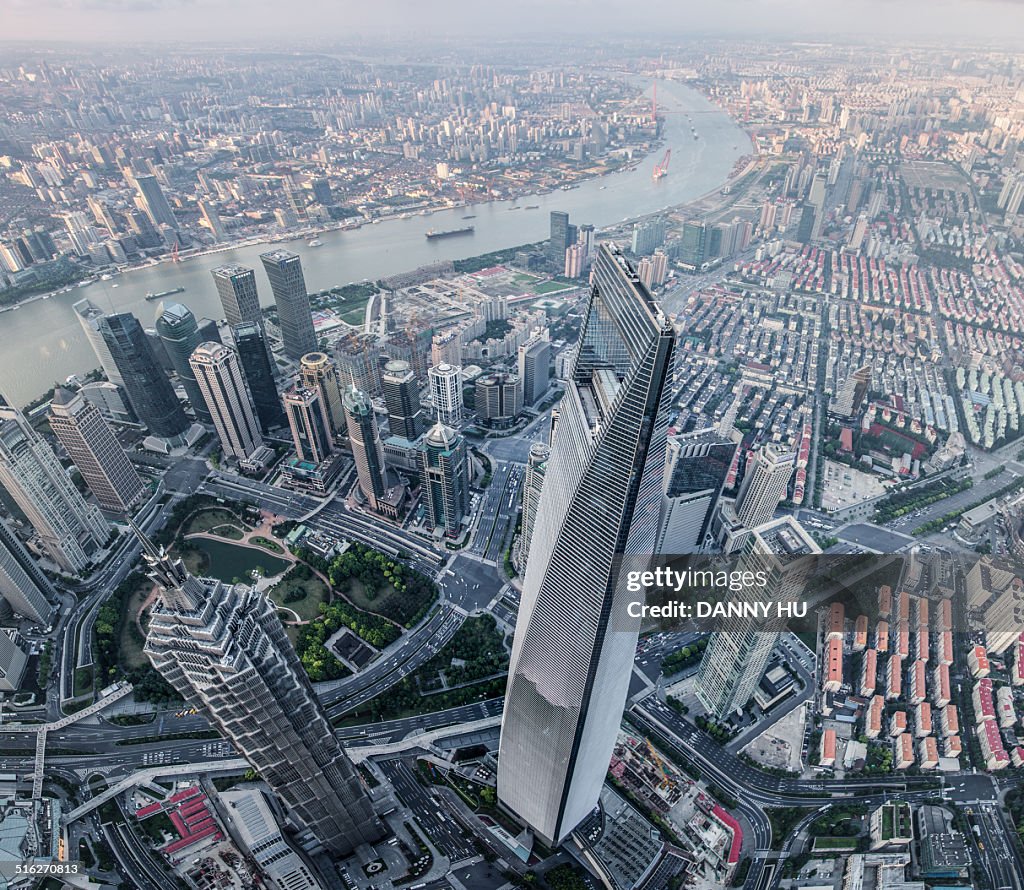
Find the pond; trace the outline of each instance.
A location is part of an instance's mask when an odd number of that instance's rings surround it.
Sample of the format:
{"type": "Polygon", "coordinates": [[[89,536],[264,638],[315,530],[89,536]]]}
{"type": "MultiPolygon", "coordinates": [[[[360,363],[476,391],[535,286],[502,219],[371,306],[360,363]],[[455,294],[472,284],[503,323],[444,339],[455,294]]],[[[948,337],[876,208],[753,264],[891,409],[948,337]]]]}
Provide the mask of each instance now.
{"type": "Polygon", "coordinates": [[[250,572],[257,567],[261,568],[266,576],[273,576],[282,573],[289,567],[290,563],[258,548],[245,547],[221,541],[203,538],[198,538],[191,541],[207,556],[208,565],[204,570],[204,574],[228,583],[238,580],[248,583],[251,577],[250,572]]]}

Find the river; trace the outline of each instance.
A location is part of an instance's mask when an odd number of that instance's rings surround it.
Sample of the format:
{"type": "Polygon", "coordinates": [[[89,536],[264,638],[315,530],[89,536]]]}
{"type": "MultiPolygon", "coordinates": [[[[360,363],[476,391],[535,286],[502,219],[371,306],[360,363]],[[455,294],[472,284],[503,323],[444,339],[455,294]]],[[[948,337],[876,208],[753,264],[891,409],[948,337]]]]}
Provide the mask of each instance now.
{"type": "MultiPolygon", "coordinates": [[[[658,81],[659,112],[665,113],[663,147],[643,159],[636,169],[592,179],[571,190],[434,212],[430,215],[388,220],[354,230],[322,233],[320,247],[308,247],[306,238],[279,244],[300,253],[308,289],[314,291],[365,279],[374,280],[441,260],[459,259],[547,238],[550,210],[568,211],[575,224],[591,223],[600,228],[694,200],[723,184],[739,157],[752,152],[749,137],[720,109],[693,89],[671,81],[658,81]],[[473,235],[428,241],[426,230],[458,228],[470,224],[476,226],[473,235]],[[651,173],[667,147],[673,151],[668,175],[654,182],[651,173]],[[692,138],[691,119],[700,139],[692,138]]],[[[0,330],[4,347],[0,354],[0,390],[15,404],[25,404],[71,374],[85,372],[99,365],[73,313],[72,303],[87,296],[105,311],[133,311],[147,327],[152,326],[157,303],[145,301],[145,294],[183,287],[185,291],[173,298],[186,304],[199,317],[222,318],[222,312],[209,270],[230,262],[256,268],[262,303],[269,305],[273,300],[258,255],[271,248],[266,245],[251,245],[171,263],[167,262],[136,270],[0,314],[0,330]]]]}

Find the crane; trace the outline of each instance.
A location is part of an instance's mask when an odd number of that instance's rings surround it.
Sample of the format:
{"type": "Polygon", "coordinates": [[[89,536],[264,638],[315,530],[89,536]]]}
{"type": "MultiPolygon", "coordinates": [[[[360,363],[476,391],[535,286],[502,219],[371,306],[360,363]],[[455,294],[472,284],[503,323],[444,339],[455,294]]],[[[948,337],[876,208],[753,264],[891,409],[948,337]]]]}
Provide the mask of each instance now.
{"type": "Polygon", "coordinates": [[[667,149],[661,161],[655,165],[652,176],[653,180],[658,180],[662,178],[667,174],[671,156],[671,149],[667,149]]]}
{"type": "Polygon", "coordinates": [[[660,788],[670,790],[675,788],[675,783],[670,777],[662,759],[658,754],[649,738],[644,739],[648,751],[655,762],[662,776],[662,781],[659,785],[660,788]]]}

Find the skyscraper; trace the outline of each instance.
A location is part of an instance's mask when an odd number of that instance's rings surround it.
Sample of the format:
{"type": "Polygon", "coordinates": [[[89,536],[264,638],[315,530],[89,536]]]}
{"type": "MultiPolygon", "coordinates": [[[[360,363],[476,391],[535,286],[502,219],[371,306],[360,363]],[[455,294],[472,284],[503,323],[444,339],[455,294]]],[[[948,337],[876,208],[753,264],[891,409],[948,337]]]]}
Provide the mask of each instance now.
{"type": "Polygon", "coordinates": [[[57,596],[48,578],[22,544],[12,529],[4,522],[0,520],[0,600],[6,601],[14,612],[40,625],[48,625],[55,614],[57,608],[52,602],[57,596]]]}
{"type": "Polygon", "coordinates": [[[73,304],[73,309],[93,350],[108,381],[124,389],[124,381],[102,333],[100,322],[105,317],[105,313],[89,299],[83,299],[73,304]]]}
{"type": "Polygon", "coordinates": [[[687,221],[682,228],[679,252],[679,260],[682,265],[698,269],[705,261],[708,255],[708,230],[705,223],[697,221],[687,221]]]}
{"type": "Polygon", "coordinates": [[[478,417],[490,426],[497,428],[506,428],[512,425],[516,417],[523,411],[523,392],[521,379],[518,374],[504,373],[494,373],[478,377],[474,387],[476,412],[478,417]]]}
{"type": "Polygon", "coordinates": [[[319,404],[324,414],[325,423],[333,435],[340,435],[346,430],[345,411],[342,400],[342,385],[335,362],[324,352],[312,352],[303,356],[300,361],[300,379],[303,387],[317,390],[320,396],[319,404]]]}
{"type": "Polygon", "coordinates": [[[129,312],[105,316],[100,322],[100,329],[112,357],[122,376],[126,393],[138,419],[147,426],[152,435],[163,438],[175,438],[188,430],[189,423],[169,381],[160,367],[148,337],[138,320],[129,312]]]}
{"type": "MultiPolygon", "coordinates": [[[[720,621],[703,656],[695,686],[695,693],[709,713],[721,720],[746,704],[756,691],[785,621],[775,618],[763,621],[735,616],[720,621]]],[[[821,550],[793,517],[783,517],[753,529],[746,541],[738,566],[739,571],[765,572],[768,580],[765,586],[752,587],[733,595],[733,601],[749,598],[758,602],[784,601],[797,596],[813,568],[813,560],[807,560],[821,550]]]]}
{"type": "Polygon", "coordinates": [[[118,513],[128,513],[142,498],[146,488],[142,480],[96,406],[85,399],[81,393],[74,394],[62,387],[58,387],[51,402],[49,416],[49,425],[103,509],[118,513]]]}
{"type": "Polygon", "coordinates": [[[284,426],[287,422],[277,388],[267,346],[266,335],[262,326],[258,321],[239,323],[231,328],[235,346],[263,432],[284,426]]]}
{"type": "Polygon", "coordinates": [[[227,324],[233,326],[246,322],[262,324],[262,317],[254,270],[235,264],[215,268],[212,273],[227,324]]]}
{"type": "Polygon", "coordinates": [[[191,367],[226,456],[241,461],[251,456],[263,443],[251,398],[238,355],[234,350],[219,343],[206,342],[199,345],[190,358],[191,367]]]}
{"type": "Polygon", "coordinates": [[[444,363],[430,369],[428,373],[431,397],[434,408],[436,420],[441,424],[447,426],[455,426],[461,423],[463,414],[462,373],[461,367],[444,363]]]}
{"type": "Polygon", "coordinates": [[[283,249],[278,249],[261,254],[261,260],[269,280],[276,305],[284,352],[290,357],[297,360],[306,354],[317,350],[317,338],[313,324],[309,301],[299,255],[283,249]]]}
{"type": "Polygon", "coordinates": [[[753,460],[753,466],[748,466],[737,496],[735,509],[738,520],[749,529],[762,525],[772,519],[779,504],[785,496],[795,465],[796,455],[769,443],[759,451],[753,460]]]}
{"type": "Polygon", "coordinates": [[[464,439],[457,431],[438,422],[423,437],[420,444],[420,474],[428,518],[435,528],[441,528],[447,536],[453,537],[458,535],[463,517],[468,513],[470,500],[468,464],[464,439]]]}
{"type": "Polygon", "coordinates": [[[154,226],[166,225],[174,229],[178,229],[178,223],[158,181],[154,175],[141,175],[134,178],[140,201],[142,206],[154,226]]]}
{"type": "Polygon", "coordinates": [[[216,242],[220,242],[227,239],[227,232],[216,208],[212,202],[208,200],[202,200],[197,203],[203,219],[213,235],[216,242]]]}
{"type": "Polygon", "coordinates": [[[522,519],[519,543],[519,553],[520,565],[525,565],[529,552],[530,544],[536,521],[537,511],[551,449],[545,443],[535,443],[530,447],[522,492],[522,519]]]}
{"type": "Polygon", "coordinates": [[[235,745],[284,803],[297,822],[310,830],[330,855],[345,856],[360,844],[377,841],[385,834],[358,774],[342,748],[271,603],[264,595],[245,585],[226,585],[217,580],[201,581],[188,574],[180,560],[173,560],[146,540],[143,550],[152,578],[159,586],[144,650],[154,666],[177,691],[235,745]]]}
{"type": "Polygon", "coordinates": [[[518,348],[518,371],[523,387],[523,401],[526,406],[533,406],[546,394],[550,386],[551,366],[551,343],[542,333],[536,333],[525,343],[518,348]]]}
{"type": "Polygon", "coordinates": [[[283,398],[285,411],[291,431],[298,460],[318,464],[325,460],[334,449],[333,438],[324,418],[324,413],[319,404],[320,397],[317,390],[294,385],[284,392],[283,398]]]}
{"type": "Polygon", "coordinates": [[[194,351],[203,341],[195,316],[187,307],[180,303],[172,303],[168,305],[162,304],[158,307],[155,328],[162,342],[176,374],[184,388],[189,402],[198,420],[204,423],[210,423],[211,419],[205,401],[197,383],[194,372],[190,364],[190,358],[194,351]]]}
{"type": "Polygon", "coordinates": [[[0,404],[0,483],[28,519],[50,558],[67,573],[74,574],[88,567],[93,556],[102,548],[111,532],[97,507],[85,501],[49,446],[32,427],[20,411],[6,404],[0,404]]]}
{"type": "Polygon", "coordinates": [[[393,360],[386,364],[382,378],[383,394],[389,417],[389,428],[392,435],[413,441],[423,432],[422,412],[419,395],[419,384],[409,362],[402,360],[393,360]]]}
{"type": "Polygon", "coordinates": [[[551,264],[559,271],[563,270],[566,251],[574,239],[570,238],[570,229],[569,214],[561,211],[551,211],[550,216],[550,230],[548,246],[548,257],[551,264]]]}
{"type": "Polygon", "coordinates": [[[721,493],[736,450],[736,444],[712,431],[705,430],[669,439],[665,494],[662,501],[657,552],[665,554],[679,554],[696,553],[703,547],[715,506],[721,493]]]}
{"type": "Polygon", "coordinates": [[[605,243],[598,251],[589,303],[581,329],[578,356],[563,397],[532,535],[512,653],[500,744],[497,784],[498,799],[548,844],[559,844],[597,804],[618,731],[632,670],[639,624],[623,617],[626,626],[611,629],[611,615],[625,616],[625,585],[617,585],[617,560],[624,555],[647,561],[655,548],[663,476],[674,335],[671,321],[648,295],[619,248],[605,243]]]}
{"type": "Polygon", "coordinates": [[[367,395],[354,387],[346,389],[344,397],[344,407],[349,439],[356,466],[359,486],[371,509],[378,510],[378,501],[384,497],[388,488],[383,449],[372,404],[367,395]]]}
{"type": "Polygon", "coordinates": [[[833,399],[829,407],[829,413],[845,419],[853,418],[860,410],[866,398],[871,382],[872,370],[870,365],[866,365],[855,370],[847,377],[839,391],[833,399]]]}

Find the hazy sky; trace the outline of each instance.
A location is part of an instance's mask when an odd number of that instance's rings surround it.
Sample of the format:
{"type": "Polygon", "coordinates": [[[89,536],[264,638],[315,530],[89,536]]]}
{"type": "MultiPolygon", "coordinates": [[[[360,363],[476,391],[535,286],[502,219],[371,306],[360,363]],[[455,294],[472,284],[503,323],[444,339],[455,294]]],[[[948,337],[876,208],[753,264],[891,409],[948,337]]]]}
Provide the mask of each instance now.
{"type": "Polygon", "coordinates": [[[888,37],[943,37],[1004,42],[1015,37],[1024,45],[1024,0],[696,0],[450,0],[312,0],[285,2],[281,0],[0,0],[0,40],[63,41],[129,40],[158,42],[172,40],[225,42],[294,39],[342,39],[355,33],[379,33],[397,38],[419,35],[510,35],[542,33],[613,36],[617,33],[673,35],[700,33],[791,35],[795,37],[860,36],[876,32],[888,37]]]}

